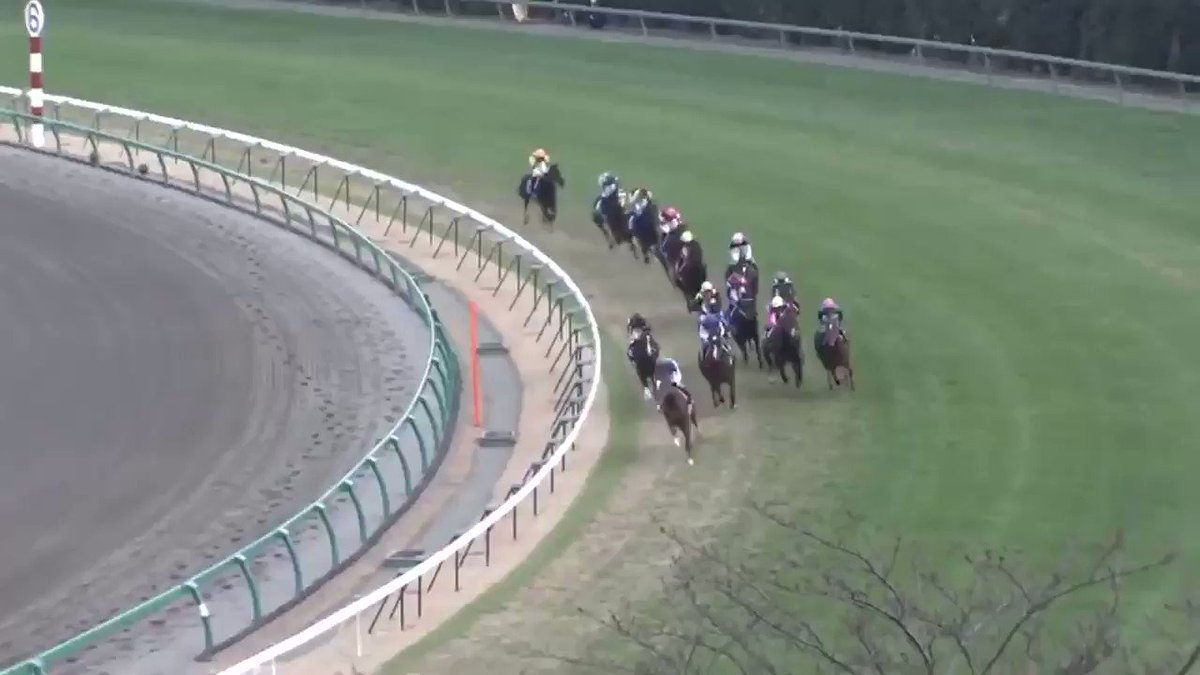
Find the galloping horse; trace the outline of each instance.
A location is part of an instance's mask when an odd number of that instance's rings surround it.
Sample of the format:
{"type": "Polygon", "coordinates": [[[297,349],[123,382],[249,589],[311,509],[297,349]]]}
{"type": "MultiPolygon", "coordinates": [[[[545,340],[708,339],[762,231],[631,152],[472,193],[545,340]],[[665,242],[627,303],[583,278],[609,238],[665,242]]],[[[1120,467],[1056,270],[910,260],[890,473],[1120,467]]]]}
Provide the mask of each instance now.
{"type": "Polygon", "coordinates": [[[707,278],[707,267],[704,262],[702,250],[698,242],[694,241],[690,244],[682,244],[673,279],[674,285],[683,293],[688,311],[693,311],[694,300],[704,282],[707,278]]]}
{"type": "Polygon", "coordinates": [[[789,381],[784,368],[791,363],[795,378],[795,385],[798,389],[802,384],[803,370],[803,356],[797,326],[797,314],[793,307],[788,306],[783,311],[776,323],[768,329],[765,340],[765,351],[769,354],[767,362],[773,364],[777,367],[782,380],[785,384],[789,381]]]}
{"type": "Polygon", "coordinates": [[[633,247],[626,226],[626,219],[619,192],[614,190],[611,194],[599,197],[595,203],[594,214],[594,221],[604,236],[610,250],[626,241],[630,241],[631,251],[633,247]]]}
{"type": "Polygon", "coordinates": [[[730,409],[736,409],[735,359],[732,353],[726,349],[719,337],[712,336],[704,343],[699,359],[699,368],[701,373],[710,386],[714,408],[720,407],[725,401],[722,385],[728,385],[730,394],[729,399],[730,409]]]}
{"type": "Polygon", "coordinates": [[[531,191],[533,181],[528,173],[522,179],[518,187],[518,194],[524,202],[524,225],[529,223],[528,209],[530,200],[536,200],[541,211],[543,224],[553,226],[557,216],[557,189],[565,186],[565,180],[557,163],[551,163],[546,174],[536,181],[536,188],[531,191]]]}
{"type": "Polygon", "coordinates": [[[657,206],[651,199],[648,191],[639,188],[634,194],[633,201],[635,206],[628,215],[628,228],[634,238],[637,242],[641,252],[644,263],[649,264],[651,254],[658,255],[658,247],[660,243],[659,231],[656,222],[657,206]],[[644,196],[644,204],[638,201],[644,196]]]}
{"type": "Polygon", "coordinates": [[[674,230],[668,231],[661,231],[660,243],[658,251],[658,257],[665,273],[670,281],[674,283],[673,272],[679,259],[683,246],[680,237],[686,229],[686,225],[682,225],[674,230]]]}
{"type": "Polygon", "coordinates": [[[652,398],[654,386],[654,370],[660,351],[658,344],[650,333],[642,331],[636,331],[632,342],[627,350],[627,355],[633,366],[640,385],[642,386],[644,398],[648,400],[652,398]]]}
{"type": "Polygon", "coordinates": [[[822,326],[814,336],[814,347],[818,357],[826,371],[828,387],[832,390],[835,385],[841,386],[842,382],[839,376],[839,368],[845,369],[851,390],[855,390],[853,369],[850,360],[850,348],[849,341],[841,328],[839,319],[835,316],[830,316],[823,321],[822,326]]]}
{"type": "Polygon", "coordinates": [[[760,369],[764,367],[763,357],[760,342],[756,303],[756,298],[744,294],[731,309],[730,316],[733,337],[743,356],[743,362],[748,363],[748,352],[747,345],[752,344],[760,369]]]}
{"type": "Polygon", "coordinates": [[[674,443],[678,447],[680,443],[676,432],[682,433],[684,440],[684,446],[688,464],[693,466],[694,462],[692,454],[692,428],[699,429],[694,410],[690,410],[684,393],[673,385],[664,384],[660,398],[661,411],[674,443]]]}

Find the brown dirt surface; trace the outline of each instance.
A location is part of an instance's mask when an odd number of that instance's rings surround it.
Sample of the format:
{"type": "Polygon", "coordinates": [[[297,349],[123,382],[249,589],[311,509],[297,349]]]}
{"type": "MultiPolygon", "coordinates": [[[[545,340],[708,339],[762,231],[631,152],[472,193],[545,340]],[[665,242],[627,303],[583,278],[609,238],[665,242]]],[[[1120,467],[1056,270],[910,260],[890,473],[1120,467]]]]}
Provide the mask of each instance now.
{"type": "MultiPolygon", "coordinates": [[[[354,629],[346,626],[331,639],[287,662],[288,673],[323,675],[368,671],[424,635],[513,569],[553,528],[583,484],[606,444],[609,419],[606,390],[602,387],[580,437],[568,460],[568,471],[555,473],[555,492],[540,491],[539,516],[533,519],[528,503],[520,509],[519,538],[513,541],[508,518],[493,531],[490,566],[485,566],[478,546],[460,569],[462,591],[454,593],[449,565],[443,571],[434,590],[423,597],[423,616],[418,620],[410,608],[403,632],[398,621],[382,621],[375,636],[363,636],[363,657],[355,657],[354,629]]],[[[518,294],[515,273],[496,288],[500,270],[486,262],[481,272],[473,256],[460,266],[461,251],[452,251],[453,243],[446,243],[439,252],[437,242],[395,226],[385,237],[386,223],[367,214],[357,225],[387,249],[396,251],[414,266],[478,304],[481,313],[501,335],[520,374],[522,403],[517,447],[491,497],[493,506],[503,501],[510,486],[521,481],[531,463],[541,457],[556,399],[554,388],[562,367],[550,369],[552,329],[538,339],[546,302],[536,302],[530,285],[518,294]],[[535,319],[524,322],[536,306],[535,319]]],[[[471,427],[469,389],[462,394],[460,421],[447,458],[421,499],[376,545],[356,563],[297,606],[217,656],[215,662],[194,668],[195,672],[213,672],[286,637],[378,586],[379,570],[384,558],[395,550],[411,547],[442,509],[454,500],[467,472],[480,430],[471,427]]],[[[124,158],[117,145],[101,145],[101,161],[108,166],[124,166],[124,158]]],[[[465,360],[470,336],[451,327],[451,337],[465,360]]],[[[191,180],[190,171],[183,165],[167,165],[172,182],[191,180]]],[[[340,204],[332,209],[333,213],[354,222],[361,209],[340,204]]],[[[219,192],[224,188],[216,175],[203,175],[204,188],[219,192]]],[[[252,204],[252,193],[240,185],[234,190],[242,206],[252,204]]],[[[67,142],[71,154],[87,155],[81,144],[67,142]]],[[[134,156],[137,162],[147,162],[149,156],[134,156]]]]}

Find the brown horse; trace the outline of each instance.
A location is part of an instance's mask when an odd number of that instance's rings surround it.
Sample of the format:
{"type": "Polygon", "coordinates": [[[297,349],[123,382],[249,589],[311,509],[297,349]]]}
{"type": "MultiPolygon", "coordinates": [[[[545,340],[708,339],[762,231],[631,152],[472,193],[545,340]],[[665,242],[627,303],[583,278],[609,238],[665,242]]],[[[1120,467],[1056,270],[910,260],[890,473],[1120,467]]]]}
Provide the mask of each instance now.
{"type": "Polygon", "coordinates": [[[797,314],[794,308],[789,305],[784,309],[775,324],[768,329],[764,342],[764,351],[769,365],[777,367],[781,378],[785,384],[789,382],[785,369],[787,365],[791,364],[795,378],[795,387],[801,387],[803,376],[803,355],[801,345],[802,340],[797,334],[797,314]]]}
{"type": "Polygon", "coordinates": [[[684,446],[688,464],[693,466],[694,462],[692,454],[692,428],[698,429],[694,408],[690,410],[685,394],[676,387],[670,384],[664,384],[660,398],[661,411],[674,443],[678,447],[680,443],[677,433],[681,433],[684,439],[684,446]]]}
{"type": "Polygon", "coordinates": [[[839,370],[844,368],[851,391],[855,389],[853,369],[851,366],[849,341],[840,324],[840,320],[835,316],[830,316],[823,320],[821,329],[814,335],[814,348],[820,361],[826,370],[829,389],[833,389],[835,385],[840,387],[843,383],[839,376],[839,370]]]}
{"type": "Polygon", "coordinates": [[[733,353],[722,345],[720,339],[709,339],[703,346],[699,359],[699,368],[701,373],[710,386],[714,408],[717,408],[726,401],[723,391],[722,386],[727,384],[730,392],[729,402],[731,410],[736,408],[735,359],[733,353]]]}

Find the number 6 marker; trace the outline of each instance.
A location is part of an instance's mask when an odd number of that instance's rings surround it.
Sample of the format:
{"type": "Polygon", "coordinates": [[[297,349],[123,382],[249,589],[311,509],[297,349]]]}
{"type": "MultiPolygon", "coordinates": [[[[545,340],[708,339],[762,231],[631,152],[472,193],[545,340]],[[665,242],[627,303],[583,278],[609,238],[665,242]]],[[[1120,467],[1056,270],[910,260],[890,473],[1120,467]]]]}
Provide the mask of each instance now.
{"type": "Polygon", "coordinates": [[[41,36],[45,25],[45,19],[44,8],[39,0],[30,0],[25,6],[24,13],[25,25],[30,38],[37,38],[41,36]]]}
{"type": "Polygon", "coordinates": [[[28,97],[30,114],[35,118],[31,128],[30,140],[35,147],[40,148],[44,146],[45,140],[42,120],[44,113],[43,67],[42,54],[42,36],[45,26],[45,12],[40,0],[29,0],[24,9],[25,24],[29,37],[29,58],[30,86],[28,97]]]}

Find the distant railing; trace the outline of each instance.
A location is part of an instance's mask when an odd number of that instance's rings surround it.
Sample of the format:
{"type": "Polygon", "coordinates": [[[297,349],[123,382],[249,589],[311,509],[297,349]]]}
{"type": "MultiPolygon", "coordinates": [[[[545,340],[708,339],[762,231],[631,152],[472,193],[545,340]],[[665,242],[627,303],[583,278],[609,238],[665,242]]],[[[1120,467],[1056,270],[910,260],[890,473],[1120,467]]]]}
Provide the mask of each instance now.
{"type": "MultiPolygon", "coordinates": [[[[383,224],[383,236],[400,232],[410,248],[425,246],[433,257],[452,257],[458,269],[472,274],[477,282],[487,283],[500,306],[524,316],[523,325],[533,332],[530,339],[542,346],[547,369],[554,374],[554,414],[548,417],[549,439],[536,439],[540,451],[519,480],[506,489],[503,502],[487,506],[478,522],[436,551],[403,551],[392,560],[399,568],[399,577],[300,633],[235,667],[228,672],[253,672],[256,664],[276,664],[317,639],[346,626],[351,659],[366,650],[366,636],[388,627],[405,630],[421,619],[428,594],[454,592],[470,584],[473,565],[491,565],[496,554],[496,527],[508,538],[518,539],[521,524],[546,512],[547,498],[555,494],[558,477],[568,471],[569,456],[599,393],[602,353],[598,325],[587,297],[565,270],[525,238],[486,215],[422,187],[370,169],[258,137],[150,113],[60,96],[45,96],[47,117],[87,125],[121,138],[154,142],[259,179],[350,217],[360,227],[383,224]]],[[[24,91],[0,86],[0,105],[21,106],[24,91]]],[[[0,675],[31,674],[37,670],[14,670],[0,675]]]]}
{"type": "MultiPolygon", "coordinates": [[[[1001,78],[1019,78],[1034,87],[1055,93],[1077,90],[1080,85],[1100,86],[1112,93],[1108,100],[1120,103],[1142,102],[1139,96],[1150,95],[1175,99],[1178,110],[1200,110],[1200,76],[980,46],[842,30],[628,9],[618,9],[536,0],[522,3],[528,10],[526,21],[552,21],[585,27],[589,14],[608,18],[606,30],[626,31],[645,36],[684,37],[752,46],[791,49],[829,49],[861,56],[883,56],[925,66],[953,68],[989,85],[998,83],[1001,78]]],[[[451,16],[486,17],[485,7],[494,8],[494,17],[513,19],[512,0],[398,0],[380,6],[420,14],[436,13],[451,16]]],[[[376,6],[371,0],[360,1],[362,8],[376,6]]]]}
{"type": "MultiPolygon", "coordinates": [[[[265,181],[174,149],[167,149],[108,132],[46,118],[47,152],[72,157],[172,186],[245,209],[325,245],[383,282],[415,309],[429,328],[429,359],[423,367],[417,394],[388,433],[348,472],[311,505],[239,551],[164,592],[0,674],[5,675],[48,673],[55,665],[69,663],[106,640],[152,617],[190,606],[188,623],[202,634],[201,653],[207,653],[303,597],[357,556],[371,540],[415,501],[441,461],[457,416],[461,385],[460,366],[442,324],[419,285],[387,252],[328,210],[265,181]],[[244,583],[250,610],[240,617],[217,608],[210,597],[237,579],[244,583]],[[271,556],[291,563],[283,594],[266,590],[258,569],[271,556]],[[179,166],[186,166],[189,180],[181,183],[179,166]],[[324,535],[303,533],[316,528],[324,535]]],[[[8,125],[20,146],[29,142],[29,127],[34,118],[22,112],[0,109],[0,129],[8,125]]],[[[15,90],[0,89],[1,95],[15,90]]]]}

